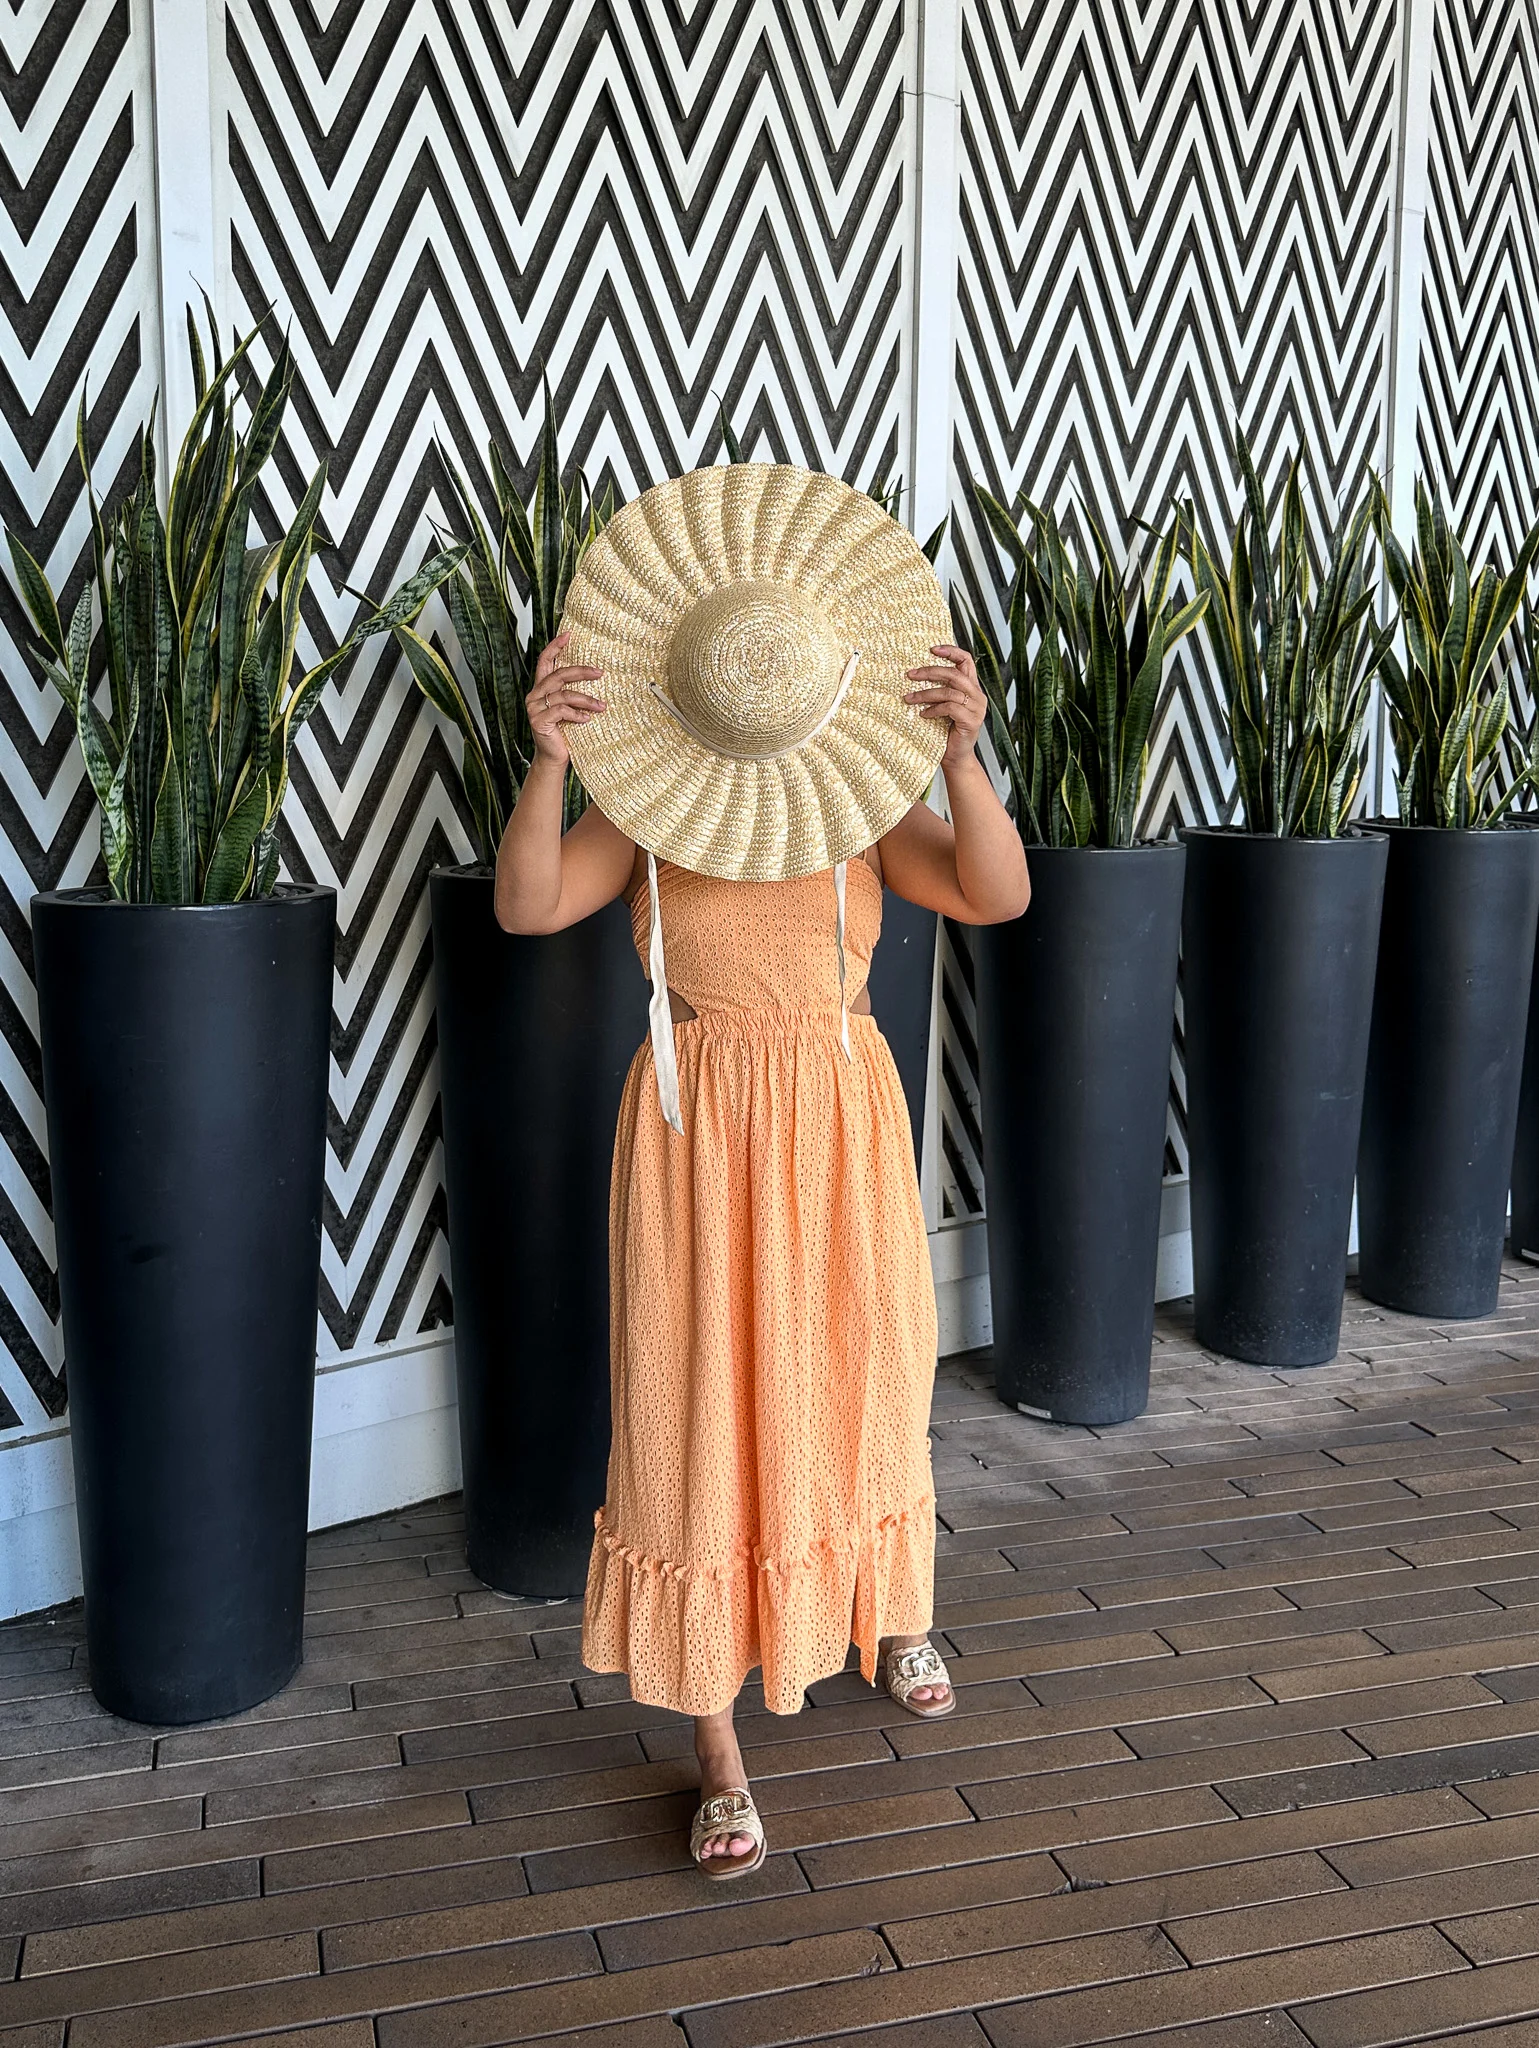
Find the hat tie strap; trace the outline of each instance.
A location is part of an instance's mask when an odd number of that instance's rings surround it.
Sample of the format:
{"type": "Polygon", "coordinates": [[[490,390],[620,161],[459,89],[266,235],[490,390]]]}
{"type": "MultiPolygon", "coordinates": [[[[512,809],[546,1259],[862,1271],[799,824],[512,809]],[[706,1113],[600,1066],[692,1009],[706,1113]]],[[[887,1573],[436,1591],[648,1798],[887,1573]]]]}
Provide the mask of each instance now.
{"type": "Polygon", "coordinates": [[[846,1059],[852,1059],[848,1011],[846,999],[846,955],[845,951],[847,862],[842,860],[835,864],[833,872],[836,901],[836,946],[841,1007],[841,1043],[846,1059]]]}
{"type": "Polygon", "coordinates": [[[649,970],[651,993],[648,1010],[651,1040],[661,1113],[674,1132],[683,1135],[678,1072],[671,1010],[666,973],[657,865],[655,855],[648,849],[647,866],[650,911],[649,970]]]}

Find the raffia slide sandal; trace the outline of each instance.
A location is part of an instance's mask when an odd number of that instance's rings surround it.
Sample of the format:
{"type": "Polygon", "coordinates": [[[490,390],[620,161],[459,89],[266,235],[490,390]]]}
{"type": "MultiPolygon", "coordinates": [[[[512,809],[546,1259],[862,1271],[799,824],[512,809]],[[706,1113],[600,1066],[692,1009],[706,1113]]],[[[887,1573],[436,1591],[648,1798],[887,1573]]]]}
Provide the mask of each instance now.
{"type": "Polygon", "coordinates": [[[767,1852],[763,1825],[752,1798],[746,1789],[731,1789],[703,1801],[693,1820],[690,1838],[690,1855],[704,1875],[713,1881],[728,1881],[755,1871],[763,1864],[767,1852]],[[702,1857],[701,1851],[708,1839],[746,1835],[755,1843],[754,1854],[742,1857],[720,1856],[702,1857]]]}
{"type": "Polygon", "coordinates": [[[894,1701],[917,1719],[942,1719],[956,1709],[956,1694],[944,1662],[932,1646],[927,1642],[907,1649],[891,1648],[882,1656],[880,1669],[884,1685],[894,1701]],[[918,1687],[943,1685],[948,1687],[949,1695],[944,1702],[915,1702],[911,1696],[918,1687]]]}

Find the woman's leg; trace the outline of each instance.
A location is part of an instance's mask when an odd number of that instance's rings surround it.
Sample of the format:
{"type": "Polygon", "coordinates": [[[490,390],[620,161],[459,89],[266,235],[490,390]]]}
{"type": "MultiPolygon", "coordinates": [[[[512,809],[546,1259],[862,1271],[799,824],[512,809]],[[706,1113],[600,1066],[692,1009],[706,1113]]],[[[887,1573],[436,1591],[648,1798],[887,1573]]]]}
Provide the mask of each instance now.
{"type": "MultiPolygon", "coordinates": [[[[931,1685],[927,1684],[916,1686],[909,1696],[915,1703],[923,1705],[929,1704],[942,1705],[951,1697],[951,1689],[948,1683],[941,1682],[931,1685]]],[[[891,1649],[906,1649],[917,1648],[928,1643],[929,1639],[926,1634],[914,1635],[900,1635],[883,1638],[879,1645],[879,1656],[884,1656],[891,1649]]]]}
{"type": "MultiPolygon", "coordinates": [[[[734,1727],[734,1708],[730,1705],[718,1713],[694,1718],[695,1748],[700,1767],[701,1802],[732,1789],[748,1790],[747,1776],[734,1727]]],[[[707,1838],[700,1851],[701,1858],[722,1858],[729,1862],[750,1860],[757,1845],[746,1834],[725,1834],[707,1838]]]]}

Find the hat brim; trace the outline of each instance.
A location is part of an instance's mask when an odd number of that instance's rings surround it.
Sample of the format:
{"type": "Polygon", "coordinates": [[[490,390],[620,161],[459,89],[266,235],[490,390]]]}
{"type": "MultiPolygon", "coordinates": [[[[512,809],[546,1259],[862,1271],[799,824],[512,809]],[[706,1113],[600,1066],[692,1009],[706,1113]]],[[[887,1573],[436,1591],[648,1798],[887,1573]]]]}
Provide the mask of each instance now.
{"type": "Polygon", "coordinates": [[[951,618],[933,571],[913,537],[868,496],[831,477],[782,465],[732,464],[698,470],[656,486],[621,509],[587,550],[570,589],[563,618],[570,662],[602,668],[605,712],[565,729],[574,765],[591,799],[629,837],[664,860],[717,878],[775,880],[813,873],[858,854],[892,829],[931,786],[950,727],[905,703],[909,669],[929,661],[931,647],[953,639],[951,618]],[[822,609],[837,635],[862,656],[842,701],[825,726],[796,748],[765,761],[722,756],[684,730],[664,703],[668,648],[677,622],[700,597],[728,582],[762,578],[785,580],[822,609]]]}

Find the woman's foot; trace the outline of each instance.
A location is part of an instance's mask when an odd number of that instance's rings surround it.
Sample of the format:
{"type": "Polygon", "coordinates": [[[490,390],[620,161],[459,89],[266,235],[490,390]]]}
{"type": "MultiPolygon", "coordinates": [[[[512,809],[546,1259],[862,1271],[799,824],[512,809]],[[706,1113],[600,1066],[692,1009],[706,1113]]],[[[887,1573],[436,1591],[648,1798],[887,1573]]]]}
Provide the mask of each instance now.
{"type": "MultiPolygon", "coordinates": [[[[953,1693],[943,1674],[940,1678],[914,1685],[905,1698],[916,1708],[933,1714],[945,1709],[953,1702],[953,1693]]],[[[885,1660],[889,1653],[929,1647],[928,1634],[894,1636],[881,1639],[878,1650],[879,1660],[885,1660]]],[[[944,1665],[938,1667],[944,1675],[944,1665]]]]}
{"type": "MultiPolygon", "coordinates": [[[[733,1710],[730,1706],[719,1713],[695,1718],[695,1748],[700,1770],[701,1804],[730,1790],[747,1790],[748,1781],[734,1727],[733,1710]]],[[[707,1834],[698,1853],[702,1864],[713,1861],[725,1870],[752,1861],[759,1847],[751,1835],[739,1832],[707,1834]]]]}

